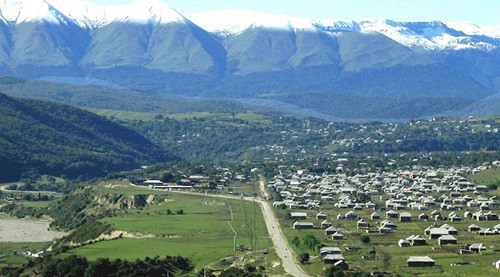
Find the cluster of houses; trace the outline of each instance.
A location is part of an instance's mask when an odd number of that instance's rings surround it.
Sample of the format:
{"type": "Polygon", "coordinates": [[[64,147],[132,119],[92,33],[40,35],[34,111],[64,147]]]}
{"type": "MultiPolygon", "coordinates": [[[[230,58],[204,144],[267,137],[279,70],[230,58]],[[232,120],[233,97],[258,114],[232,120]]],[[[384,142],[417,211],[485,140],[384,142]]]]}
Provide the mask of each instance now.
{"type": "MultiPolygon", "coordinates": [[[[325,235],[334,240],[339,240],[343,239],[343,236],[336,227],[333,227],[331,222],[327,219],[327,215],[321,212],[315,215],[317,220],[322,220],[320,224],[320,228],[325,230],[325,235]]],[[[297,230],[310,229],[314,229],[315,227],[313,222],[297,221],[300,220],[306,220],[308,216],[306,212],[290,212],[290,220],[297,220],[292,224],[292,228],[297,230]]]]}
{"type": "Polygon", "coordinates": [[[323,247],[319,250],[322,258],[325,264],[332,264],[341,268],[345,270],[348,269],[348,265],[345,262],[345,260],[341,252],[341,249],[337,247],[323,247]]]}
{"type": "MultiPolygon", "coordinates": [[[[428,240],[435,240],[438,245],[458,244],[458,230],[451,225],[455,222],[460,222],[466,219],[478,221],[477,225],[473,224],[468,227],[469,231],[479,235],[500,235],[500,224],[490,228],[479,227],[481,221],[498,221],[496,198],[487,196],[487,188],[467,181],[464,175],[473,172],[480,172],[478,168],[430,168],[416,167],[412,170],[405,170],[390,172],[359,174],[350,177],[340,172],[332,173],[312,174],[305,170],[300,170],[295,172],[283,170],[269,183],[268,188],[277,192],[283,200],[273,202],[273,206],[291,210],[288,218],[294,221],[291,228],[299,230],[323,228],[326,236],[334,240],[342,239],[343,235],[339,231],[323,212],[318,212],[314,217],[308,218],[307,212],[299,210],[347,210],[332,216],[337,220],[355,220],[358,229],[366,229],[366,233],[376,233],[387,234],[398,230],[397,225],[415,221],[435,222],[425,230],[423,235],[415,234],[399,240],[396,244],[401,247],[410,247],[428,245],[428,240]],[[367,210],[373,211],[368,218],[361,218],[359,214],[366,215],[367,210]]],[[[435,262],[430,257],[409,257],[407,266],[434,266],[435,262]]],[[[339,248],[337,253],[321,252],[323,259],[326,263],[345,262],[339,248]]],[[[475,253],[486,250],[484,244],[474,243],[461,248],[461,253],[475,253]]]]}
{"type": "Polygon", "coordinates": [[[310,174],[307,170],[299,170],[295,172],[284,170],[269,183],[269,187],[277,191],[283,199],[274,204],[284,206],[290,209],[319,209],[323,203],[335,202],[336,195],[338,199],[334,204],[337,208],[354,210],[373,209],[378,206],[372,202],[362,203],[352,197],[362,194],[384,202],[386,208],[397,211],[406,209],[424,211],[437,208],[448,211],[471,209],[476,209],[485,213],[497,204],[494,199],[482,196],[487,191],[487,187],[468,182],[464,175],[476,169],[468,168],[434,169],[423,169],[417,166],[413,170],[405,170],[390,172],[359,174],[351,176],[341,173],[310,174]]]}

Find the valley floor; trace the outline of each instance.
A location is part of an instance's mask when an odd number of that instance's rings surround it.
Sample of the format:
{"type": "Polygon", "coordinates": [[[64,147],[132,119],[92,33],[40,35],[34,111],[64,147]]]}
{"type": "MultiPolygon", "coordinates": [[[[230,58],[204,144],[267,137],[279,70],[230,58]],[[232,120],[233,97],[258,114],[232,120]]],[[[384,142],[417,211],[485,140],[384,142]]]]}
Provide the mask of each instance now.
{"type": "Polygon", "coordinates": [[[67,233],[61,232],[48,230],[50,222],[46,221],[39,221],[24,219],[17,219],[9,217],[5,215],[0,215],[0,243],[9,242],[13,243],[22,242],[49,242],[54,239],[63,237],[67,233]]]}

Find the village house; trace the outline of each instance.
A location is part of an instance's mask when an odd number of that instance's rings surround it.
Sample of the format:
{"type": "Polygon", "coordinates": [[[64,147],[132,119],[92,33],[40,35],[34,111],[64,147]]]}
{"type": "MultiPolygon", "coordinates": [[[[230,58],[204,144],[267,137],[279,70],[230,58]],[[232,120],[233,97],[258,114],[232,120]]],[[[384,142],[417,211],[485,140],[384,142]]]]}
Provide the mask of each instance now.
{"type": "Polygon", "coordinates": [[[338,230],[338,229],[332,226],[329,227],[325,229],[325,234],[326,236],[330,236],[337,232],[338,230]]]}
{"type": "Polygon", "coordinates": [[[290,213],[290,218],[293,220],[303,220],[307,218],[307,213],[303,212],[294,212],[290,213]]]}
{"type": "Polygon", "coordinates": [[[317,215],[316,213],[316,219],[327,219],[327,215],[321,212],[320,211],[317,215]]]}
{"type": "Polygon", "coordinates": [[[391,210],[387,212],[386,213],[386,217],[389,218],[397,218],[399,217],[399,213],[396,212],[392,210],[391,210]]]}
{"type": "Polygon", "coordinates": [[[444,228],[431,228],[428,235],[432,239],[437,239],[442,236],[445,235],[449,235],[448,229],[444,228]]]}
{"type": "Polygon", "coordinates": [[[387,234],[392,232],[392,229],[384,226],[380,226],[378,230],[380,234],[387,234]]]}
{"type": "Polygon", "coordinates": [[[429,257],[427,256],[412,256],[407,260],[408,266],[409,267],[431,267],[435,266],[435,261],[429,257]]]}
{"type": "Polygon", "coordinates": [[[398,246],[401,247],[410,247],[411,245],[411,244],[408,240],[400,239],[398,242],[398,246]]]}
{"type": "Polygon", "coordinates": [[[457,244],[457,240],[454,236],[450,235],[443,235],[438,238],[438,244],[441,246],[448,244],[457,244]]]}
{"type": "Polygon", "coordinates": [[[321,249],[320,247],[320,252],[321,256],[324,256],[330,254],[341,254],[341,252],[340,248],[336,247],[322,247],[321,249]]]}
{"type": "Polygon", "coordinates": [[[345,260],[342,254],[328,254],[324,256],[323,260],[325,264],[335,264],[337,262],[341,261],[345,261],[345,260]]]}
{"type": "Polygon", "coordinates": [[[370,217],[372,220],[377,220],[381,218],[381,216],[377,213],[375,212],[371,214],[370,217]]]}
{"type": "Polygon", "coordinates": [[[358,215],[352,211],[349,211],[349,212],[345,214],[345,218],[347,219],[354,220],[358,218],[358,215]]]}
{"type": "Polygon", "coordinates": [[[468,249],[470,249],[468,250],[474,253],[478,253],[484,251],[488,250],[487,249],[482,243],[474,243],[476,244],[472,244],[468,249]]]}
{"type": "Polygon", "coordinates": [[[336,233],[335,231],[335,233],[331,235],[331,238],[334,240],[341,240],[343,239],[343,235],[337,231],[336,233]]]}
{"type": "Polygon", "coordinates": [[[429,216],[425,213],[421,213],[418,218],[421,220],[423,220],[427,221],[429,218],[429,216]]]}
{"type": "Polygon", "coordinates": [[[494,229],[487,228],[483,228],[477,233],[481,236],[490,235],[495,235],[499,234],[498,230],[494,229]]]}
{"type": "Polygon", "coordinates": [[[481,228],[478,226],[474,224],[473,224],[469,226],[468,227],[469,231],[472,232],[479,231],[481,228]]]}
{"type": "Polygon", "coordinates": [[[363,228],[368,228],[370,226],[368,222],[367,222],[362,219],[360,219],[357,223],[357,227],[358,229],[363,228]]]}
{"type": "Polygon", "coordinates": [[[402,212],[399,217],[400,218],[400,222],[411,222],[411,214],[408,212],[402,212]]]}
{"type": "Polygon", "coordinates": [[[321,222],[321,228],[324,229],[325,229],[332,226],[332,223],[330,221],[326,220],[325,220],[321,222]]]}
{"type": "Polygon", "coordinates": [[[427,245],[427,244],[426,240],[419,235],[413,235],[405,239],[408,241],[409,241],[412,246],[420,246],[427,245]]]}
{"type": "Polygon", "coordinates": [[[311,222],[296,222],[294,223],[293,224],[293,229],[299,230],[304,229],[313,229],[314,227],[313,223],[311,222]]]}

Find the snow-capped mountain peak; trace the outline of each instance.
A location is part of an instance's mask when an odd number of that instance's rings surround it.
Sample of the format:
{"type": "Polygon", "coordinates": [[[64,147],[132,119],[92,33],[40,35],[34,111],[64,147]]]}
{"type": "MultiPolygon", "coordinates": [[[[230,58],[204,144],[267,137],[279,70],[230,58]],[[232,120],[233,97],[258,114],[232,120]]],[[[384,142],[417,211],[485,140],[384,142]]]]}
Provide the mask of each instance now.
{"type": "Polygon", "coordinates": [[[462,31],[463,33],[468,35],[485,36],[500,39],[500,27],[498,26],[477,26],[477,25],[466,22],[450,22],[446,24],[451,28],[462,31]]]}
{"type": "Polygon", "coordinates": [[[54,6],[62,12],[66,14],[76,22],[80,26],[84,28],[94,29],[105,24],[107,22],[106,15],[106,11],[104,7],[98,5],[93,2],[80,0],[47,0],[54,6]]]}
{"type": "Polygon", "coordinates": [[[295,30],[302,30],[319,31],[313,24],[312,20],[303,18],[299,18],[278,14],[272,14],[253,11],[231,10],[224,10],[220,11],[194,13],[187,15],[191,20],[209,32],[216,33],[223,36],[229,36],[236,35],[250,28],[259,28],[259,27],[272,29],[295,30]]]}
{"type": "Polygon", "coordinates": [[[113,6],[106,8],[107,21],[110,22],[122,21],[137,23],[149,23],[151,22],[165,24],[174,22],[183,23],[186,21],[185,17],[160,0],[137,0],[129,4],[113,6]]]}
{"type": "Polygon", "coordinates": [[[205,30],[223,37],[238,35],[248,29],[253,28],[264,28],[286,30],[324,31],[334,34],[345,32],[373,32],[382,34],[416,51],[441,51],[450,50],[473,49],[488,51],[500,46],[500,26],[482,27],[463,22],[444,23],[439,21],[419,22],[408,22],[389,20],[364,20],[356,21],[348,20],[299,18],[285,15],[252,11],[230,10],[203,12],[190,14],[186,17],[160,0],[136,0],[130,4],[110,6],[100,6],[88,0],[0,0],[0,20],[9,25],[20,24],[24,22],[48,22],[53,24],[70,25],[76,24],[84,29],[96,29],[115,22],[124,22],[140,24],[159,24],[180,23],[184,24],[193,22],[205,30]]]}
{"type": "Polygon", "coordinates": [[[5,0],[0,3],[0,13],[2,17],[7,23],[16,24],[31,22],[47,22],[55,24],[63,24],[67,25],[74,21],[44,0],[5,0]]]}
{"type": "Polygon", "coordinates": [[[487,38],[467,35],[461,28],[451,28],[446,24],[440,21],[418,22],[398,22],[390,20],[374,20],[372,21],[363,21],[359,22],[360,28],[362,32],[378,32],[410,48],[417,50],[450,50],[473,49],[489,50],[500,45],[500,41],[493,38],[487,38]]]}

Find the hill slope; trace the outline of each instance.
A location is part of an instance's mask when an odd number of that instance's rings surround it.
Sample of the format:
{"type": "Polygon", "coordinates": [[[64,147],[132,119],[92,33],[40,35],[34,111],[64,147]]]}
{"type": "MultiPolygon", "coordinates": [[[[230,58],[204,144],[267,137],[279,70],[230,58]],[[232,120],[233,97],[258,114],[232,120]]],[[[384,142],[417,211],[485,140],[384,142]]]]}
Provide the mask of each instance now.
{"type": "Polygon", "coordinates": [[[143,164],[167,161],[173,158],[149,141],[137,133],[92,113],[67,106],[33,100],[24,100],[12,98],[0,93],[0,166],[0,181],[10,181],[19,179],[24,173],[34,170],[44,174],[59,175],[63,174],[71,178],[86,174],[90,177],[103,175],[109,172],[135,168],[143,164]]]}

